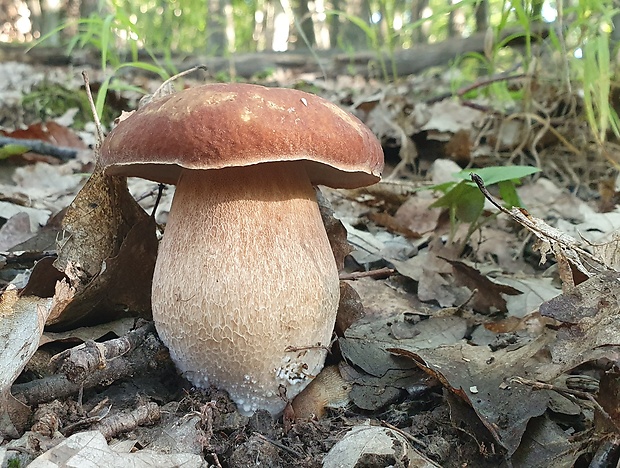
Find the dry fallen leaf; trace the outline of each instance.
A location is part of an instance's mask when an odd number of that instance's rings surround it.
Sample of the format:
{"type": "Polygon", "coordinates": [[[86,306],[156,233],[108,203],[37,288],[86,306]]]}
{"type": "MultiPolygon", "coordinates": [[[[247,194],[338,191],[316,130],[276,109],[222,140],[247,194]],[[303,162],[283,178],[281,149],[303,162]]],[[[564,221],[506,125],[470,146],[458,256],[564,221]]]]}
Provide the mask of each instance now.
{"type": "MultiPolygon", "coordinates": [[[[128,314],[147,316],[150,312],[150,289],[157,249],[156,228],[154,220],[148,216],[130,195],[124,178],[106,176],[97,169],[69,207],[63,219],[61,235],[58,240],[58,257],[54,266],[68,277],[76,291],[74,299],[65,309],[50,317],[48,324],[57,328],[113,320],[128,314]]],[[[36,269],[31,280],[36,280],[36,269]]]]}
{"type": "Polygon", "coordinates": [[[527,374],[527,368],[536,362],[536,356],[552,339],[552,334],[546,334],[532,341],[529,345],[510,350],[505,348],[493,352],[486,346],[473,346],[462,342],[455,345],[424,349],[407,349],[403,345],[387,349],[396,355],[409,357],[425,371],[439,380],[445,387],[470,405],[497,442],[511,456],[518,448],[523,435],[531,418],[542,415],[547,409],[548,394],[544,391],[534,391],[530,388],[519,385],[505,385],[505,380],[515,375],[527,374]]]}
{"type": "Polygon", "coordinates": [[[0,229],[0,252],[4,252],[32,237],[32,233],[30,223],[30,219],[27,213],[23,212],[20,212],[11,217],[0,229]]]}
{"type": "Polygon", "coordinates": [[[60,443],[34,460],[29,466],[33,468],[57,468],[71,466],[100,466],[111,467],[130,466],[134,468],[150,468],[158,466],[181,466],[185,468],[202,467],[204,463],[200,455],[181,453],[165,454],[146,449],[133,452],[125,452],[109,447],[103,435],[97,431],[89,431],[75,434],[60,443]]]}
{"type": "Polygon", "coordinates": [[[467,265],[460,261],[455,261],[439,257],[448,262],[453,268],[454,275],[457,283],[465,286],[471,291],[477,291],[470,302],[474,310],[480,313],[487,314],[498,311],[503,313],[507,312],[506,300],[501,294],[514,296],[522,294],[522,292],[510,286],[505,285],[493,282],[474,268],[467,265]]]}
{"type": "MultiPolygon", "coordinates": [[[[507,214],[537,237],[538,241],[535,247],[541,254],[540,264],[544,264],[549,253],[555,255],[559,262],[568,262],[588,278],[600,272],[612,270],[611,266],[607,264],[604,258],[589,252],[587,243],[579,241],[559,230],[549,225],[542,220],[531,215],[524,208],[506,208],[496,201],[486,188],[481,178],[472,172],[472,178],[486,198],[501,211],[507,214]]],[[[562,280],[568,280],[565,276],[562,280]]]]}
{"type": "Polygon", "coordinates": [[[412,447],[406,437],[401,433],[391,428],[366,425],[354,426],[339,442],[338,441],[325,457],[323,463],[323,468],[352,468],[360,466],[367,466],[368,460],[391,460],[393,466],[402,466],[424,468],[438,468],[436,464],[412,447]]]}
{"type": "Polygon", "coordinates": [[[0,335],[3,339],[0,343],[0,435],[5,435],[12,438],[18,437],[25,428],[30,414],[30,408],[13,398],[10,392],[11,385],[21,372],[37,349],[43,330],[45,322],[50,314],[63,307],[71,299],[73,292],[66,282],[57,282],[54,298],[20,297],[17,290],[13,288],[6,289],[0,298],[0,335]]]}
{"type": "Polygon", "coordinates": [[[399,207],[394,216],[397,221],[413,232],[423,234],[433,231],[437,226],[440,214],[442,209],[430,207],[437,200],[432,197],[425,197],[418,195],[410,197],[399,207]]]}
{"type": "MultiPolygon", "coordinates": [[[[550,347],[551,362],[543,374],[547,376],[567,372],[584,363],[601,358],[612,360],[620,360],[620,322],[618,318],[618,304],[620,304],[620,292],[618,288],[620,273],[608,272],[591,278],[577,286],[570,293],[565,293],[542,304],[539,309],[542,316],[552,318],[565,324],[557,330],[557,337],[550,347]]],[[[548,380],[548,376],[541,380],[548,380]]]]}

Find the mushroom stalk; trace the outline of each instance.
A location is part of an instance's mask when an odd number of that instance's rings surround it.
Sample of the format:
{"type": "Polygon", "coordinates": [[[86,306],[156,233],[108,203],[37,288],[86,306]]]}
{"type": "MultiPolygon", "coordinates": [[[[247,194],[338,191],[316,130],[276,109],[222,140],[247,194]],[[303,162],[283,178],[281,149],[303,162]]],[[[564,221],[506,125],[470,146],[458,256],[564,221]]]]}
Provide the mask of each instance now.
{"type": "Polygon", "coordinates": [[[155,267],[152,299],[155,324],[175,363],[193,384],[202,387],[212,385],[226,389],[242,414],[249,415],[262,408],[276,415],[285,408],[285,396],[290,400],[301,391],[323,367],[335,320],[339,297],[338,273],[316,201],[313,187],[302,165],[296,161],[212,170],[182,170],[155,267]]]}

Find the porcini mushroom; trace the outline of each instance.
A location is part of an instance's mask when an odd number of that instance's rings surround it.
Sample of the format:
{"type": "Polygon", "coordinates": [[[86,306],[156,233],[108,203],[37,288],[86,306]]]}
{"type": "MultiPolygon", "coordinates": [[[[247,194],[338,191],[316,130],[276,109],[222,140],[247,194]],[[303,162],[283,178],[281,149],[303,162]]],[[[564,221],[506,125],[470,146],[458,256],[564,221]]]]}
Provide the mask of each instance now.
{"type": "Polygon", "coordinates": [[[365,186],[378,182],[383,166],[383,150],[374,135],[359,120],[323,98],[296,90],[271,88],[246,84],[213,84],[192,88],[153,101],[123,120],[105,139],[101,149],[101,161],[108,174],[140,177],[177,186],[155,267],[152,294],[153,317],[160,336],[181,372],[197,387],[212,385],[226,390],[245,416],[263,408],[275,415],[283,411],[286,403],[302,390],[323,367],[333,328],[339,299],[338,273],[316,202],[313,185],[349,188],[365,186]]]}

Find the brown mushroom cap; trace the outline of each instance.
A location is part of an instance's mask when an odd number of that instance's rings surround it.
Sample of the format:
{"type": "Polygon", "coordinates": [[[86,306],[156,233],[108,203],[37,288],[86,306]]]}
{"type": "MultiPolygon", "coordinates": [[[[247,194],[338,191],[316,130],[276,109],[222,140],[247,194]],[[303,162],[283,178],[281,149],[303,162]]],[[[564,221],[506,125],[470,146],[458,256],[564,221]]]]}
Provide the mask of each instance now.
{"type": "Polygon", "coordinates": [[[217,169],[282,161],[303,161],[312,183],[339,188],[352,188],[370,185],[379,181],[383,167],[383,153],[379,142],[369,129],[356,118],[323,98],[293,89],[271,88],[248,84],[209,84],[188,89],[151,102],[121,122],[106,138],[101,148],[101,161],[108,174],[140,177],[169,184],[175,184],[182,169],[217,169]]]}

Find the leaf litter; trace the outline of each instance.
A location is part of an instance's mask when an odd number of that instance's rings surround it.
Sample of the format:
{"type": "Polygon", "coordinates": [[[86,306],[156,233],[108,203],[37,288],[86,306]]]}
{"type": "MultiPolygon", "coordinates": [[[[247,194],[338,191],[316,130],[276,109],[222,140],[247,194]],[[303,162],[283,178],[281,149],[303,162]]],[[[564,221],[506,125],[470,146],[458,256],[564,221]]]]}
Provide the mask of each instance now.
{"type": "MultiPolygon", "coordinates": [[[[424,85],[414,78],[385,92],[377,82],[339,79],[321,86],[325,95],[356,112],[400,157],[392,161],[392,176],[377,186],[358,191],[325,191],[325,218],[339,265],[353,278],[343,283],[337,336],[328,368],[335,378],[317,382],[322,419],[276,421],[261,411],[251,418],[240,417],[223,392],[192,390],[176,373],[154,332],[148,329],[116,358],[108,354],[116,338],[125,342],[140,326],[135,317],[148,318],[150,277],[157,247],[157,222],[165,222],[174,189],[166,189],[155,219],[151,214],[159,189],[155,183],[129,180],[107,178],[97,171],[94,155],[86,149],[67,161],[25,160],[2,175],[0,244],[4,253],[1,336],[7,338],[0,362],[2,371],[0,429],[5,441],[0,447],[0,460],[21,451],[43,454],[34,464],[91,457],[127,463],[220,463],[238,467],[259,459],[272,466],[319,466],[322,461],[354,464],[362,457],[386,464],[418,458],[421,466],[496,466],[504,461],[516,466],[568,466],[587,453],[605,457],[604,441],[617,433],[617,356],[620,345],[617,323],[617,211],[601,213],[551,180],[540,176],[517,189],[529,211],[485,205],[483,216],[488,219],[470,237],[465,225],[453,227],[441,208],[429,208],[440,196],[432,191],[418,191],[429,182],[413,182],[412,164],[437,184],[474,159],[481,165],[498,154],[535,141],[517,117],[494,125],[486,115],[456,101],[425,102],[417,97],[424,85]],[[85,373],[68,376],[48,365],[65,351],[96,358],[85,373]],[[379,446],[363,454],[368,430],[379,446]],[[94,172],[85,186],[83,173],[94,172]],[[328,214],[330,201],[337,219],[328,214]],[[355,98],[351,86],[361,90],[355,98]],[[41,391],[43,382],[52,392],[41,391]],[[27,420],[36,412],[34,425],[27,420]]],[[[58,139],[53,144],[66,147],[76,141],[58,139]]],[[[63,135],[70,129],[46,125],[63,135]]]]}

